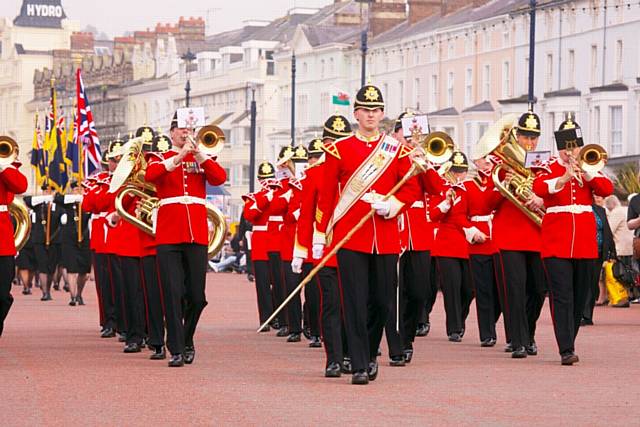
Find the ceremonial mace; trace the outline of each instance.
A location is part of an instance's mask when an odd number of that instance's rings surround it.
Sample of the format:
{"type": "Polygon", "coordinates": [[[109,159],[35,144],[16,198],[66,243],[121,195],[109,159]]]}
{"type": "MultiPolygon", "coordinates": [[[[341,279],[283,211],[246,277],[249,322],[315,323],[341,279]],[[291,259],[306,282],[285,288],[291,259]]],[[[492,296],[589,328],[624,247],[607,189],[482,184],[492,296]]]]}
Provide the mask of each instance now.
{"type": "MultiPolygon", "coordinates": [[[[371,219],[375,213],[375,209],[371,209],[347,234],[344,238],[334,246],[330,252],[323,257],[320,261],[308,274],[283,302],[262,325],[258,328],[257,332],[261,332],[282,310],[298,292],[300,292],[325,265],[331,257],[335,255],[369,219],[371,219]]],[[[391,197],[410,179],[414,176],[426,171],[428,166],[425,160],[419,156],[412,157],[412,166],[399,182],[382,198],[383,202],[387,200],[391,197]]]]}

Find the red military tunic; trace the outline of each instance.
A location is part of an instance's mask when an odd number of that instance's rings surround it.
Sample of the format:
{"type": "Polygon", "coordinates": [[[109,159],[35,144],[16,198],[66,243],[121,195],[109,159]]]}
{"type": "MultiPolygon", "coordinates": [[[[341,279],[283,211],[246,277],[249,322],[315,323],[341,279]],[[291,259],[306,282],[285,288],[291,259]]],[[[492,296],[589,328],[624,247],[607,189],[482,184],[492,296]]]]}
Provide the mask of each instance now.
{"type": "Polygon", "coordinates": [[[269,213],[268,208],[270,201],[273,197],[273,192],[265,187],[259,192],[243,196],[245,203],[243,211],[244,218],[253,225],[250,241],[251,261],[268,261],[268,249],[270,242],[270,236],[268,231],[269,213]]]}
{"type": "MultiPolygon", "coordinates": [[[[305,177],[301,194],[300,215],[297,225],[295,245],[293,255],[295,257],[303,258],[306,263],[317,264],[320,260],[313,259],[311,249],[313,242],[313,236],[315,228],[315,217],[318,199],[323,177],[323,161],[322,159],[305,171],[305,177]]],[[[335,256],[329,259],[325,265],[328,267],[337,267],[337,261],[335,256]]],[[[331,251],[328,247],[325,253],[331,251]]]]}
{"type": "Polygon", "coordinates": [[[493,210],[488,199],[487,193],[493,191],[487,185],[491,178],[480,171],[477,179],[465,181],[465,186],[467,190],[469,218],[472,224],[487,236],[487,238],[484,243],[469,244],[469,255],[493,255],[499,251],[492,238],[493,224],[493,210]]]}
{"type": "Polygon", "coordinates": [[[303,182],[305,178],[300,179],[294,178],[289,179],[289,188],[287,192],[278,196],[287,202],[287,207],[283,219],[284,222],[280,231],[281,245],[280,253],[282,261],[292,261],[295,242],[296,227],[300,214],[300,208],[302,196],[303,182]]]}
{"type": "Polygon", "coordinates": [[[286,216],[288,204],[289,178],[287,178],[277,181],[280,186],[274,190],[273,197],[268,206],[268,224],[269,240],[267,243],[267,252],[275,252],[282,253],[284,244],[283,241],[285,237],[283,234],[284,216],[286,216]]]}
{"type": "MultiPolygon", "coordinates": [[[[121,217],[115,226],[110,225],[109,236],[109,241],[112,242],[113,250],[116,255],[128,257],[139,257],[143,256],[142,251],[142,245],[141,234],[146,234],[125,219],[121,217]]],[[[123,207],[129,214],[134,215],[136,202],[138,197],[129,196],[123,199],[123,207]]]]}
{"type": "Polygon", "coordinates": [[[90,225],[90,248],[97,253],[104,253],[105,247],[105,235],[106,219],[105,221],[106,211],[103,215],[97,206],[98,201],[102,199],[108,189],[108,185],[104,185],[105,176],[101,176],[96,179],[91,181],[84,192],[82,203],[82,210],[92,214],[90,225]]]}
{"type": "Polygon", "coordinates": [[[205,204],[206,190],[206,183],[216,186],[223,184],[226,180],[226,172],[213,158],[207,158],[199,164],[193,154],[189,154],[176,166],[171,159],[179,153],[174,150],[170,150],[162,154],[154,153],[150,155],[145,177],[146,181],[155,184],[158,198],[160,199],[160,207],[157,214],[156,235],[156,241],[157,245],[170,244],[193,243],[203,245],[208,245],[208,224],[205,204]]]}
{"type": "Polygon", "coordinates": [[[476,229],[469,220],[469,216],[468,195],[466,189],[467,183],[459,183],[454,185],[446,184],[442,195],[431,199],[430,208],[430,216],[433,221],[438,223],[433,246],[431,253],[432,256],[468,259],[469,255],[468,245],[476,229]],[[445,195],[447,188],[453,188],[456,193],[453,203],[449,207],[445,195]]]}
{"type": "MultiPolygon", "coordinates": [[[[314,239],[314,243],[326,243],[326,233],[329,223],[338,201],[340,193],[351,177],[385,138],[384,133],[371,140],[357,134],[339,140],[328,145],[318,206],[317,219],[317,229],[314,239]]],[[[402,208],[410,206],[416,199],[417,190],[415,182],[409,181],[390,199],[391,209],[387,219],[376,214],[361,227],[343,247],[352,251],[381,254],[396,254],[400,252],[400,238],[396,216],[402,208]]],[[[368,192],[374,192],[380,195],[385,195],[401,180],[411,167],[410,156],[399,156],[401,150],[397,147],[393,159],[385,170],[369,188],[368,192]]],[[[333,244],[341,241],[371,209],[371,204],[360,199],[356,201],[333,227],[333,244]]],[[[390,138],[391,143],[400,144],[390,138]]]]}
{"type": "Polygon", "coordinates": [[[544,243],[541,253],[542,257],[595,259],[598,255],[595,217],[592,210],[593,194],[603,197],[613,194],[613,183],[600,172],[593,177],[583,176],[583,186],[579,185],[574,177],[559,190],[555,189],[556,182],[566,171],[565,165],[559,157],[549,163],[549,172],[541,174],[535,179],[533,187],[534,192],[545,200],[546,212],[542,225],[542,238],[544,243]]]}
{"type": "Polygon", "coordinates": [[[21,194],[26,191],[28,185],[26,177],[19,171],[20,163],[15,161],[13,164],[1,167],[0,172],[0,256],[15,256],[16,252],[14,237],[14,228],[8,211],[8,207],[13,201],[15,194],[21,194]]]}

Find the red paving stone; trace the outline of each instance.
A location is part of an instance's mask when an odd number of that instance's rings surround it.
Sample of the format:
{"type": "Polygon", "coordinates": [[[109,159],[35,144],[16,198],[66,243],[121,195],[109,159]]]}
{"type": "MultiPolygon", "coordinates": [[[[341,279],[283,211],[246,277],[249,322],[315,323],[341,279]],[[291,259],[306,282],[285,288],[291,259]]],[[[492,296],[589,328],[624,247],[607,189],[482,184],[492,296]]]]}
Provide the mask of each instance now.
{"type": "Polygon", "coordinates": [[[0,426],[27,425],[199,425],[382,425],[469,424],[602,425],[639,425],[637,407],[640,396],[640,305],[628,309],[596,308],[595,326],[581,329],[576,347],[582,362],[573,367],[560,367],[547,306],[538,327],[539,356],[515,361],[502,351],[502,338],[495,349],[480,349],[474,311],[467,326],[468,332],[461,344],[446,341],[441,296],[432,315],[432,331],[428,337],[417,339],[414,360],[408,368],[389,368],[383,355],[380,377],[368,386],[350,386],[350,377],[323,379],[324,351],[307,347],[306,343],[287,343],[273,333],[259,335],[254,332],[258,325],[253,285],[237,274],[211,274],[208,278],[208,305],[203,315],[196,338],[197,356],[194,365],[179,369],[168,369],[165,361],[148,361],[148,352],[126,356],[115,339],[99,339],[95,293],[91,284],[86,292],[86,307],[68,307],[66,293],[53,292],[54,301],[42,303],[36,295],[24,297],[14,286],[16,300],[0,343],[0,426]]]}

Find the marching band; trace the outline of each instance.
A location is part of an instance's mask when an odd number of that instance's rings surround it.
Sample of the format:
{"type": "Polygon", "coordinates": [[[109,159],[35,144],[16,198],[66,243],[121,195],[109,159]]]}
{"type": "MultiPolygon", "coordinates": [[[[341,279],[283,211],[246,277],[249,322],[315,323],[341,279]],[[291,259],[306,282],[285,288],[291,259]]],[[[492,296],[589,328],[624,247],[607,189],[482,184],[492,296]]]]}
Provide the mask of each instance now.
{"type": "MultiPolygon", "coordinates": [[[[388,134],[379,129],[386,112],[382,92],[369,83],[359,90],[354,101],[355,132],[347,118],[335,113],[324,122],[322,138],[315,138],[305,145],[283,147],[274,164],[264,160],[257,168],[258,191],[244,195],[243,217],[253,225],[247,236],[254,273],[260,333],[276,329],[276,334],[295,344],[306,334],[310,346],[326,348],[325,378],[351,374],[351,384],[367,384],[379,375],[380,344],[385,333],[390,366],[405,366],[413,360],[415,336],[428,333],[428,318],[439,288],[442,292],[448,341],[459,343],[468,333],[466,321],[475,298],[480,347],[494,347],[497,342],[496,322],[503,316],[507,351],[516,359],[537,355],[536,324],[548,293],[561,363],[568,366],[579,361],[574,346],[597,257],[596,226],[591,206],[594,195],[605,197],[613,192],[612,182],[601,172],[607,158],[600,146],[584,144],[579,125],[569,116],[555,134],[558,156],[532,163],[527,158],[537,150],[541,129],[540,118],[532,111],[502,118],[484,134],[471,153],[463,153],[449,135],[416,126],[418,112],[403,111],[388,134]]],[[[12,302],[10,287],[17,268],[26,295],[30,293],[36,273],[44,302],[49,300],[62,272],[70,292],[70,305],[83,305],[82,292],[92,266],[96,283],[103,339],[118,336],[126,353],[138,353],[146,344],[153,360],[169,358],[168,366],[178,367],[195,362],[195,331],[206,304],[207,258],[218,250],[226,231],[223,217],[206,202],[206,184],[223,185],[227,175],[216,159],[223,133],[207,126],[194,137],[194,125],[175,112],[167,137],[143,126],[127,141],[112,141],[102,159],[105,170],[72,185],[69,195],[54,194],[45,182],[42,195],[23,197],[28,211],[30,239],[19,239],[16,231],[25,220],[14,214],[14,196],[27,190],[26,178],[20,173],[16,146],[6,142],[0,164],[0,332],[12,302]]]]}

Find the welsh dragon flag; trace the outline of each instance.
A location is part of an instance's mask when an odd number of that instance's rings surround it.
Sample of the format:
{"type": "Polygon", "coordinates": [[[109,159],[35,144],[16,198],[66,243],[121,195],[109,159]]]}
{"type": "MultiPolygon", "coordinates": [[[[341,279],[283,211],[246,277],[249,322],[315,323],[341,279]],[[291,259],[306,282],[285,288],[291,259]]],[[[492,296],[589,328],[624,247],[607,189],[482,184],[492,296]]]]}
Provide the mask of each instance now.
{"type": "Polygon", "coordinates": [[[338,91],[337,95],[333,95],[332,104],[335,105],[342,105],[346,106],[350,105],[350,98],[348,94],[342,91],[338,91]]]}

